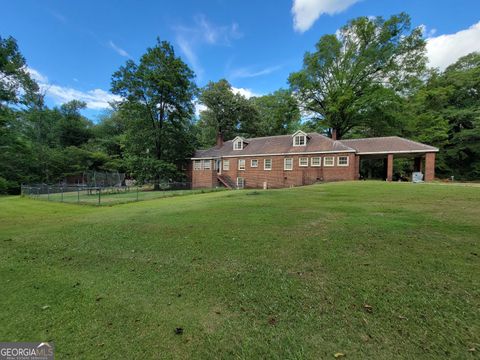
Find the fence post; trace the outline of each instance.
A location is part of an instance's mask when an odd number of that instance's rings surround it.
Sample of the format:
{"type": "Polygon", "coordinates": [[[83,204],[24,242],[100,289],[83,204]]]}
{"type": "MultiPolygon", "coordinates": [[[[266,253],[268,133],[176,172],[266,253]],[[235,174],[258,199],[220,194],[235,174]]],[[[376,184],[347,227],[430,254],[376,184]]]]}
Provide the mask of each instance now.
{"type": "Polygon", "coordinates": [[[63,186],[62,184],[61,191],[61,202],[65,201],[64,200],[64,192],[63,194],[64,190],[63,186]]]}
{"type": "Polygon", "coordinates": [[[50,196],[50,191],[49,190],[50,188],[47,184],[47,198],[48,202],[50,199],[49,194],[50,196]]]}
{"type": "Polygon", "coordinates": [[[77,187],[77,203],[81,202],[80,201],[80,189],[81,188],[77,187]]]}
{"type": "Polygon", "coordinates": [[[102,204],[101,203],[101,188],[98,188],[98,205],[102,204]]]}
{"type": "Polygon", "coordinates": [[[137,184],[136,191],[136,201],[139,201],[139,188],[137,184]]]}

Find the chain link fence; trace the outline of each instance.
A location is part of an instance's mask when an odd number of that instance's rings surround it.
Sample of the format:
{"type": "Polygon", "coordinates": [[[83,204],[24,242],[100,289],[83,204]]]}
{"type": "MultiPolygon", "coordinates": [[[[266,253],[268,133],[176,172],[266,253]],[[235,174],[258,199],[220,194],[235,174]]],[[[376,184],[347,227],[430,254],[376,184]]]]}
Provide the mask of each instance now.
{"type": "Polygon", "coordinates": [[[191,184],[187,182],[172,182],[160,184],[160,190],[154,191],[154,184],[149,184],[139,185],[131,184],[127,181],[128,185],[108,186],[68,185],[61,184],[57,185],[39,184],[22,185],[21,190],[22,196],[41,200],[71,203],[98,205],[103,205],[116,204],[157,198],[197,193],[206,192],[206,190],[190,190],[191,184]]]}

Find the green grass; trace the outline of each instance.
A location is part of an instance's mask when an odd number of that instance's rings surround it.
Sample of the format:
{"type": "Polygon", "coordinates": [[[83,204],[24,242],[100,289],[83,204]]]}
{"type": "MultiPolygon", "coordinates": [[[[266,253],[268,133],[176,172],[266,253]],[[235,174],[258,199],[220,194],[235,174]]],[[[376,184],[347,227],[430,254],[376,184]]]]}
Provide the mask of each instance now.
{"type": "Polygon", "coordinates": [[[356,182],[319,185],[293,189],[258,191],[228,191],[162,199],[108,207],[87,207],[12,197],[0,198],[0,340],[5,341],[55,341],[57,358],[88,359],[117,358],[208,359],[219,358],[328,359],[340,352],[350,359],[474,359],[480,350],[480,248],[480,187],[372,182],[356,182]],[[173,332],[178,326],[185,330],[181,336],[173,332]]]}

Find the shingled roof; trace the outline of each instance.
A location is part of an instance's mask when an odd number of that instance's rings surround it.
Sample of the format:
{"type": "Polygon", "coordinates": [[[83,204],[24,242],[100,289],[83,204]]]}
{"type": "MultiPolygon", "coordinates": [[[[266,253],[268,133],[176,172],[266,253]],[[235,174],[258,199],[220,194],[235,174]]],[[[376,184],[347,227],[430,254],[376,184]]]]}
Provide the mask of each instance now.
{"type": "Polygon", "coordinates": [[[308,139],[306,146],[293,146],[292,135],[285,135],[244,139],[245,145],[242,150],[233,150],[233,140],[225,141],[221,147],[213,147],[207,150],[197,150],[193,158],[237,157],[237,156],[270,155],[298,154],[307,153],[354,152],[360,154],[365,154],[431,152],[437,152],[437,148],[396,136],[342,140],[335,141],[323,135],[316,133],[307,133],[308,139]]]}
{"type": "Polygon", "coordinates": [[[306,146],[293,146],[292,135],[286,135],[263,137],[244,139],[245,145],[242,150],[233,150],[233,140],[225,141],[221,147],[214,147],[207,150],[196,150],[194,158],[230,157],[257,155],[279,155],[288,154],[332,152],[355,152],[355,150],[339,141],[335,141],[323,135],[316,133],[307,133],[308,139],[306,146]]]}
{"type": "Polygon", "coordinates": [[[389,137],[381,137],[369,138],[353,139],[341,140],[342,143],[356,150],[358,154],[394,153],[430,152],[437,152],[438,148],[396,136],[391,136],[389,137]]]}

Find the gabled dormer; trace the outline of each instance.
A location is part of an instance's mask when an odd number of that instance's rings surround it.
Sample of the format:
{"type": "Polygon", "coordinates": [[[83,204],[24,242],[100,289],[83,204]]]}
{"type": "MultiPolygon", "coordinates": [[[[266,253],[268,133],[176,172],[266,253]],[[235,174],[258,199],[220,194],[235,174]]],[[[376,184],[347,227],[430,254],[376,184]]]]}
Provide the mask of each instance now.
{"type": "Polygon", "coordinates": [[[233,150],[243,150],[244,147],[246,143],[244,139],[242,137],[238,136],[232,140],[233,146],[233,150]]]}
{"type": "Polygon", "coordinates": [[[299,130],[292,135],[293,146],[306,146],[308,137],[308,135],[304,132],[300,130],[299,130]]]}

